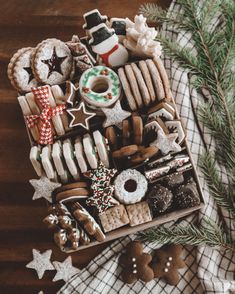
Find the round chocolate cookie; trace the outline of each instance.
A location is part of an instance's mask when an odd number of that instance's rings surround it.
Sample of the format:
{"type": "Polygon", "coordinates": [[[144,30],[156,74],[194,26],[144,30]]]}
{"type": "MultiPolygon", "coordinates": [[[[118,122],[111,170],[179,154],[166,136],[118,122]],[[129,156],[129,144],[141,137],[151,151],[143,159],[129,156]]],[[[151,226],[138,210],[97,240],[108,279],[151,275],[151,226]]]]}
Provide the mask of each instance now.
{"type": "Polygon", "coordinates": [[[190,181],[190,182],[177,188],[176,192],[174,196],[174,201],[176,206],[181,209],[188,208],[196,206],[200,204],[200,197],[197,188],[196,183],[190,181]]]}
{"type": "Polygon", "coordinates": [[[164,212],[171,206],[173,198],[173,195],[171,191],[167,188],[161,185],[157,185],[152,188],[147,196],[147,201],[152,211],[153,215],[154,216],[159,215],[159,214],[164,212]]]}
{"type": "Polygon", "coordinates": [[[177,173],[174,173],[166,177],[165,180],[166,183],[169,188],[175,188],[184,183],[184,177],[182,173],[175,172],[177,173]]]}

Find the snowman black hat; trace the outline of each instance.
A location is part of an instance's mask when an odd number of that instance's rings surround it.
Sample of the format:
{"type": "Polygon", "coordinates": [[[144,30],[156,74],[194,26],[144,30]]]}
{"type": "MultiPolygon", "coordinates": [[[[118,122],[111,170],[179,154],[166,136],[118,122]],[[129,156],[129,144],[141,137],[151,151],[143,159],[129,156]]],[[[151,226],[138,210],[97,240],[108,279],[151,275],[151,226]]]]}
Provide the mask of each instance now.
{"type": "Polygon", "coordinates": [[[95,27],[90,30],[91,38],[89,41],[89,45],[94,46],[95,46],[111,38],[115,35],[116,36],[114,29],[111,29],[109,28],[104,24],[103,23],[95,27]]]}
{"type": "Polygon", "coordinates": [[[84,23],[83,27],[85,30],[89,30],[94,27],[102,23],[106,23],[107,19],[107,16],[105,15],[101,15],[98,9],[94,9],[84,14],[83,17],[85,21],[85,25],[84,23]]]}

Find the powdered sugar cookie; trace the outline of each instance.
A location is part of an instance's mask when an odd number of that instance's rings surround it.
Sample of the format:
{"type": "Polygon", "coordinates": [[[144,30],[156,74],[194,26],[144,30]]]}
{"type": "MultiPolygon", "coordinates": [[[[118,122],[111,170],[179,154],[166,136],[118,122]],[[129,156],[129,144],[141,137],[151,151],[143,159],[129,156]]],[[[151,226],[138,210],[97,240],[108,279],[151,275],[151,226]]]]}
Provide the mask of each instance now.
{"type": "Polygon", "coordinates": [[[31,66],[32,55],[33,55],[35,49],[33,48],[28,48],[28,49],[21,53],[16,60],[12,68],[12,75],[16,86],[19,91],[24,92],[28,92],[30,91],[32,87],[37,87],[38,83],[34,76],[31,66]]]}
{"type": "Polygon", "coordinates": [[[160,100],[164,98],[165,98],[165,94],[163,84],[160,75],[156,66],[153,61],[154,60],[149,59],[145,61],[147,62],[146,63],[150,72],[152,78],[153,84],[155,88],[156,95],[159,101],[160,100]]]}
{"type": "Polygon", "coordinates": [[[53,85],[61,83],[65,81],[69,76],[72,69],[72,56],[70,50],[67,45],[63,42],[59,40],[55,39],[47,39],[38,45],[36,48],[33,60],[33,69],[35,77],[40,81],[47,84],[53,85]]]}
{"type": "Polygon", "coordinates": [[[125,72],[123,68],[119,68],[118,70],[118,74],[124,91],[129,105],[132,111],[138,110],[137,109],[137,107],[134,96],[132,94],[130,86],[128,80],[127,80],[125,72]]]}
{"type": "Polygon", "coordinates": [[[133,93],[134,95],[135,100],[138,106],[138,108],[142,108],[143,107],[143,103],[140,92],[139,90],[137,81],[132,68],[131,65],[126,65],[125,68],[125,72],[127,77],[133,93]]]}
{"type": "Polygon", "coordinates": [[[134,169],[128,169],[123,171],[116,177],[116,178],[114,182],[115,190],[115,195],[118,200],[122,203],[126,204],[130,204],[138,202],[144,197],[148,187],[148,183],[145,177],[138,171],[134,169]]]}
{"type": "Polygon", "coordinates": [[[150,95],[147,88],[144,80],[140,70],[139,69],[135,63],[131,63],[131,66],[135,75],[141,95],[143,99],[143,101],[145,105],[149,105],[150,101],[151,101],[150,96],[150,95]]]}
{"type": "Polygon", "coordinates": [[[141,60],[140,62],[139,60],[139,67],[143,76],[145,82],[148,89],[151,101],[154,102],[156,100],[156,96],[153,85],[150,73],[148,69],[147,65],[145,61],[141,60]]]}
{"type": "Polygon", "coordinates": [[[19,56],[30,49],[32,48],[28,47],[26,48],[22,48],[17,51],[12,57],[10,60],[9,64],[8,65],[7,71],[8,77],[13,87],[17,90],[19,90],[13,77],[13,69],[15,65],[16,60],[20,57],[19,56]]]}

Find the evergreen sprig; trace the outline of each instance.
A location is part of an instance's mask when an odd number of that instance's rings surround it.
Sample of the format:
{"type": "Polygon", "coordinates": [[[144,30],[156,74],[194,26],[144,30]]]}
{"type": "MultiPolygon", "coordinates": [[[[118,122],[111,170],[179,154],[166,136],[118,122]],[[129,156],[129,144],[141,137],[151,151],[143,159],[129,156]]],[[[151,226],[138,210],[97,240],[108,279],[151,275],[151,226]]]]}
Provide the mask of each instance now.
{"type": "MultiPolygon", "coordinates": [[[[140,12],[150,20],[159,23],[164,23],[179,31],[183,30],[191,35],[193,49],[183,48],[178,44],[168,39],[162,34],[157,38],[162,44],[166,55],[177,61],[182,68],[186,69],[192,78],[193,84],[202,94],[206,92],[209,93],[207,101],[200,107],[199,118],[211,134],[216,143],[214,153],[208,152],[201,157],[200,166],[205,177],[208,187],[218,206],[229,211],[235,223],[235,86],[235,74],[234,70],[235,56],[235,6],[233,0],[209,0],[205,1],[191,0],[176,0],[181,7],[180,11],[176,13],[174,11],[168,12],[160,8],[155,4],[145,4],[140,7],[140,12]],[[218,165],[227,172],[227,183],[225,184],[218,171],[218,165]],[[215,18],[219,21],[214,22],[215,18]]],[[[203,226],[199,227],[192,225],[185,227],[176,227],[168,229],[164,227],[161,227],[144,232],[140,236],[146,240],[151,241],[156,240],[163,243],[169,242],[196,245],[204,244],[213,247],[222,247],[229,248],[234,251],[234,245],[228,243],[228,236],[222,231],[222,227],[215,224],[210,220],[205,220],[203,226]]]]}

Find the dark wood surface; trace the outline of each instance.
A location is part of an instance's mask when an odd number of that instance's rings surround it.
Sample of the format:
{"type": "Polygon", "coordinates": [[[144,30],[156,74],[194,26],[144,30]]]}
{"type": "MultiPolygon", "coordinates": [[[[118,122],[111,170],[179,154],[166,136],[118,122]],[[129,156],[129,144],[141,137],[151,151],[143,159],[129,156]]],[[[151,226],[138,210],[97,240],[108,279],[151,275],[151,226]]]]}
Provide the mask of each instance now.
{"type": "MultiPolygon", "coordinates": [[[[0,293],[37,293],[42,290],[46,293],[55,293],[62,286],[64,282],[52,282],[55,271],[46,272],[42,280],[38,279],[35,271],[25,268],[26,264],[32,259],[32,248],[36,248],[42,251],[48,249],[53,249],[52,260],[63,261],[67,256],[60,252],[54,244],[52,239],[52,235],[45,227],[42,222],[47,213],[44,200],[31,201],[33,190],[28,183],[28,179],[36,177],[28,158],[30,148],[20,108],[16,98],[16,92],[11,86],[6,74],[7,65],[12,54],[21,47],[34,46],[44,38],[55,37],[65,41],[70,39],[73,34],[84,35],[82,28],[83,21],[82,14],[97,7],[103,15],[132,18],[137,12],[140,5],[147,1],[141,0],[114,0],[110,1],[80,0],[45,0],[41,1],[29,0],[0,0],[1,13],[0,20],[0,130],[0,181],[1,185],[0,196],[0,293]]],[[[72,254],[73,264],[79,268],[83,267],[103,249],[108,245],[101,245],[72,254]]],[[[167,7],[171,0],[158,0],[158,4],[167,7]]]]}

